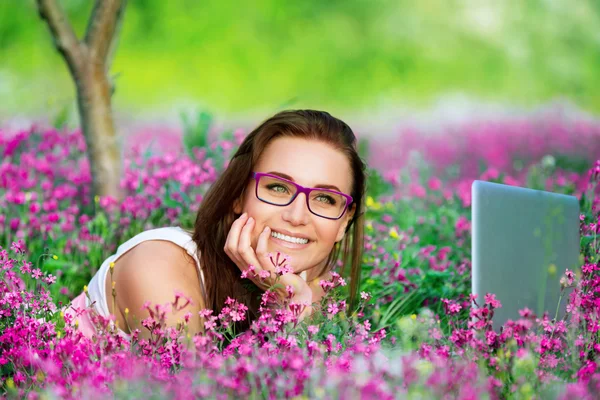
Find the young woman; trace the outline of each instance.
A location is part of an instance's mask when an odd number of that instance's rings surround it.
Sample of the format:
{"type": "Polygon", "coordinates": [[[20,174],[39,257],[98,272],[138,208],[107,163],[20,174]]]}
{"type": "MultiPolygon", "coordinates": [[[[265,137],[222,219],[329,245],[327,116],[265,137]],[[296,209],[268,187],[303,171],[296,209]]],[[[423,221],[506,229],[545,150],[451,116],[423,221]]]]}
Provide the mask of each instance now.
{"type": "MultiPolygon", "coordinates": [[[[99,314],[105,316],[114,315],[121,334],[126,337],[136,328],[140,329],[142,338],[150,335],[140,322],[149,316],[143,308],[144,303],[164,304],[173,302],[176,291],[190,298],[193,302],[180,311],[167,315],[167,325],[175,325],[188,312],[193,313],[188,325],[192,334],[203,330],[203,322],[197,313],[204,308],[213,309],[217,316],[229,296],[249,306],[247,320],[238,323],[238,329],[247,329],[257,315],[261,292],[274,282],[274,268],[266,254],[280,252],[290,256],[290,265],[295,273],[282,275],[279,282],[294,286],[293,302],[317,303],[324,294],[318,282],[329,277],[339,259],[344,267],[350,266],[350,308],[354,303],[358,292],[363,244],[363,227],[362,210],[365,187],[365,165],[357,153],[355,136],[347,124],[325,112],[310,110],[282,111],[268,119],[246,137],[224,172],[211,187],[201,203],[192,235],[178,227],[161,228],[143,232],[120,246],[115,254],[107,259],[90,282],[87,295],[83,293],[73,301],[70,311],[92,305],[99,314]],[[253,284],[240,276],[250,264],[259,270],[271,271],[271,277],[264,282],[252,278],[253,284]]],[[[88,337],[95,332],[88,318],[79,315],[79,329],[88,337]]]]}

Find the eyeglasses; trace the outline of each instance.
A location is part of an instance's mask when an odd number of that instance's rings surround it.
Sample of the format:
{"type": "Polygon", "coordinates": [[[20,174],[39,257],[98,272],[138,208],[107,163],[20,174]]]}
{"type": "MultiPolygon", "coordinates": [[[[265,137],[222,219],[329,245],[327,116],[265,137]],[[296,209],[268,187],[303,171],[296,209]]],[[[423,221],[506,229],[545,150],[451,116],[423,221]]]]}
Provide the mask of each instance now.
{"type": "Polygon", "coordinates": [[[351,196],[333,190],[318,188],[307,188],[288,180],[275,175],[263,173],[252,172],[252,176],[256,182],[256,187],[255,192],[258,199],[266,203],[277,206],[286,206],[292,203],[300,192],[305,194],[309,211],[317,216],[334,220],[341,218],[353,200],[351,196]]]}

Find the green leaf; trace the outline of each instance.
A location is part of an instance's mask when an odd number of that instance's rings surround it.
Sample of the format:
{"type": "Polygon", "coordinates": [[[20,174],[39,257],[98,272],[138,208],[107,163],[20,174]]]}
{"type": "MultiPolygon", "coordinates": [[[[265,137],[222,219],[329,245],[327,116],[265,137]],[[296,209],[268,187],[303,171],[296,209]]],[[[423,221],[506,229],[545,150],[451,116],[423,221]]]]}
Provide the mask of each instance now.
{"type": "Polygon", "coordinates": [[[69,117],[69,108],[65,105],[54,118],[52,124],[56,129],[60,129],[64,128],[67,124],[69,117]]]}
{"type": "Polygon", "coordinates": [[[212,117],[208,112],[202,111],[197,112],[195,120],[192,121],[188,116],[182,113],[181,116],[184,127],[183,143],[186,151],[190,157],[193,157],[193,148],[208,148],[208,133],[213,121],[212,117]]]}

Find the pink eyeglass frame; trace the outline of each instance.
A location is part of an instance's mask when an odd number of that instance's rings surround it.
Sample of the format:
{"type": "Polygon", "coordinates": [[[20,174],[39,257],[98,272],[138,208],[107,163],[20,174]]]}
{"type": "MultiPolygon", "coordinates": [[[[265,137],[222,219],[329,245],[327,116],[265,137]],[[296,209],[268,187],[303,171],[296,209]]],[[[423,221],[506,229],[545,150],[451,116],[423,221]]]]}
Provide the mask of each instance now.
{"type": "Polygon", "coordinates": [[[292,203],[298,195],[300,193],[304,193],[306,198],[307,206],[310,212],[320,217],[332,220],[338,220],[344,215],[348,208],[348,206],[352,204],[353,200],[351,196],[334,190],[319,188],[310,188],[302,186],[294,182],[276,175],[266,173],[252,172],[252,176],[256,181],[255,190],[255,194],[258,199],[268,204],[276,206],[286,206],[292,203]],[[258,195],[258,182],[262,176],[279,179],[297,188],[295,193],[287,204],[275,204],[262,199],[258,195]],[[346,200],[345,206],[339,217],[336,218],[323,216],[312,211],[309,204],[309,196],[311,192],[316,190],[327,192],[343,196],[346,200]]]}

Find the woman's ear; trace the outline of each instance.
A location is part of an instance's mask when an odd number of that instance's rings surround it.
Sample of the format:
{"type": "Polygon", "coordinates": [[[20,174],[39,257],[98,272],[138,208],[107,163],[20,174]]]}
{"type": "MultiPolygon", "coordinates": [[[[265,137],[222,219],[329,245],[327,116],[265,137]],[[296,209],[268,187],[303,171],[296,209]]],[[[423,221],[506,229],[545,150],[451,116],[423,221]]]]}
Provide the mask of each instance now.
{"type": "Polygon", "coordinates": [[[243,211],[244,198],[246,193],[246,188],[244,188],[241,192],[239,196],[233,203],[233,212],[236,214],[241,215],[243,211]]]}
{"type": "Polygon", "coordinates": [[[351,208],[346,213],[343,218],[344,222],[341,224],[336,237],[336,242],[340,241],[344,238],[347,226],[352,219],[356,210],[356,206],[354,203],[351,208]]]}
{"type": "Polygon", "coordinates": [[[233,210],[235,214],[241,214],[242,212],[242,201],[243,193],[242,196],[241,196],[234,201],[233,206],[233,210]]]}

